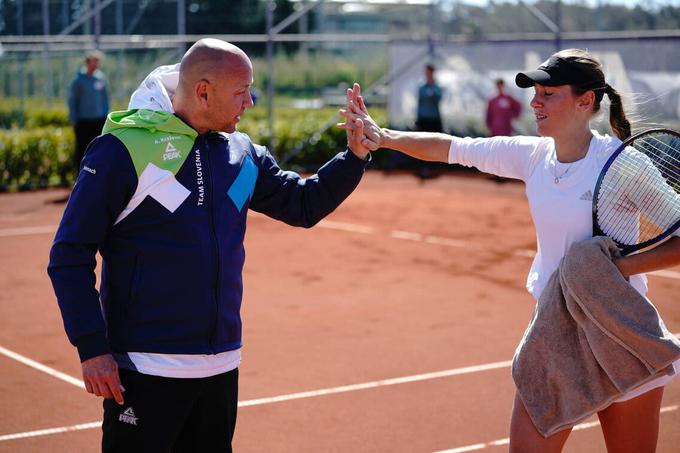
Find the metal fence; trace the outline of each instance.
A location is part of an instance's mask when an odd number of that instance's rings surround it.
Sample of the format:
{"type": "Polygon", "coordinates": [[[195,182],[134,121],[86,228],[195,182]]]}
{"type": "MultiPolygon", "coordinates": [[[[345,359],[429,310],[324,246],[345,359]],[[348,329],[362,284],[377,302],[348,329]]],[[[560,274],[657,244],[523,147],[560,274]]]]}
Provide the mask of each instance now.
{"type": "MultiPolygon", "coordinates": [[[[533,90],[522,90],[513,85],[516,72],[535,68],[556,50],[554,36],[548,35],[542,38],[534,36],[521,39],[501,39],[472,42],[463,40],[431,43],[424,41],[394,41],[389,44],[390,71],[395,77],[390,87],[388,102],[389,116],[392,123],[400,127],[408,127],[414,123],[419,83],[423,83],[423,68],[426,63],[433,63],[437,67],[436,78],[445,91],[441,107],[445,126],[449,130],[483,129],[484,116],[487,100],[495,94],[494,80],[502,77],[506,82],[506,91],[528,106],[533,90]]],[[[628,99],[627,111],[646,124],[680,125],[680,33],[649,33],[585,34],[562,35],[559,45],[563,48],[582,48],[590,51],[603,62],[608,82],[628,99]]],[[[532,121],[530,109],[524,108],[524,118],[518,122],[519,132],[531,133],[532,121]]]]}

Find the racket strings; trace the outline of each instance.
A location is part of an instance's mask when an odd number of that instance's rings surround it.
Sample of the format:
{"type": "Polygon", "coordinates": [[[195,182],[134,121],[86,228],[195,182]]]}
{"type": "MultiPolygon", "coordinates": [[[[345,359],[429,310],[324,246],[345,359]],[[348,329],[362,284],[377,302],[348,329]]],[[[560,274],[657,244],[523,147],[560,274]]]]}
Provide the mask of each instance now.
{"type": "MultiPolygon", "coordinates": [[[[622,213],[627,212],[630,218],[636,219],[632,216],[636,211],[636,205],[625,195],[633,192],[634,188],[639,182],[636,178],[637,175],[633,172],[629,161],[619,157],[610,168],[604,181],[600,188],[601,190],[599,200],[602,207],[599,209],[602,225],[613,227],[617,227],[621,234],[625,230],[621,227],[622,213]],[[614,221],[617,216],[621,217],[618,224],[614,221]]],[[[642,196],[641,203],[649,203],[649,198],[651,194],[647,193],[642,196]]],[[[625,231],[632,232],[632,228],[629,228],[625,231]]]]}
{"type": "MultiPolygon", "coordinates": [[[[664,228],[672,224],[677,214],[673,206],[676,196],[672,191],[666,190],[665,198],[658,195],[665,195],[659,192],[658,187],[666,183],[660,179],[658,174],[643,173],[647,180],[643,180],[629,176],[631,172],[629,168],[624,168],[626,163],[630,164],[633,159],[618,159],[612,173],[619,176],[607,184],[612,196],[603,208],[602,224],[608,226],[608,232],[615,235],[622,243],[631,243],[642,242],[661,233],[664,228]],[[637,195],[633,201],[630,196],[626,197],[621,195],[639,192],[638,187],[653,188],[637,195]],[[644,223],[640,229],[640,221],[644,223]],[[626,178],[622,184],[622,178],[626,178]]],[[[636,162],[635,168],[639,168],[639,157],[636,162]]]]}
{"type": "MultiPolygon", "coordinates": [[[[643,140],[643,144],[657,152],[650,152],[651,156],[668,185],[678,192],[679,168],[679,160],[676,156],[680,153],[680,146],[673,146],[673,135],[669,143],[664,142],[652,136],[647,138],[654,140],[659,144],[667,148],[661,150],[658,146],[654,146],[651,142],[643,140]],[[659,165],[659,162],[664,162],[664,165],[659,165]],[[672,150],[675,156],[668,151],[672,150]]],[[[673,224],[673,218],[678,218],[678,203],[673,204],[672,192],[668,192],[667,197],[669,199],[669,208],[667,211],[668,217],[662,222],[663,226],[673,224]]],[[[658,211],[653,214],[659,214],[658,211]]],[[[677,144],[680,145],[680,140],[677,144]]]]}
{"type": "Polygon", "coordinates": [[[600,186],[598,194],[597,212],[598,224],[603,232],[621,244],[635,244],[644,242],[660,235],[680,219],[679,183],[680,155],[680,140],[675,136],[665,133],[660,136],[650,135],[641,136],[620,153],[607,171],[600,186]]]}
{"type": "Polygon", "coordinates": [[[664,171],[661,172],[670,176],[670,180],[678,180],[680,168],[678,165],[679,161],[677,156],[680,156],[680,141],[674,137],[671,143],[667,143],[655,137],[647,137],[648,140],[641,140],[627,147],[634,147],[648,157],[650,157],[658,165],[654,165],[659,169],[664,171]],[[664,149],[654,145],[649,139],[653,140],[657,143],[667,148],[664,149]],[[678,142],[675,147],[673,142],[678,142]],[[650,149],[652,149],[657,152],[651,152],[650,149]],[[667,151],[673,150],[672,154],[667,151]],[[638,145],[641,149],[637,149],[638,145]]]}
{"type": "MultiPolygon", "coordinates": [[[[635,244],[656,236],[662,232],[664,228],[670,225],[674,217],[673,212],[668,209],[664,209],[664,202],[653,203],[654,198],[658,198],[653,192],[649,191],[633,203],[629,200],[613,199],[608,203],[603,203],[603,209],[607,211],[601,218],[600,222],[605,233],[621,243],[626,244],[635,244]],[[635,205],[646,205],[645,211],[636,208],[635,205]]],[[[619,191],[634,190],[637,185],[631,180],[626,186],[619,187],[619,191]]]]}
{"type": "Polygon", "coordinates": [[[663,149],[649,141],[641,140],[641,145],[645,151],[649,151],[647,155],[653,158],[653,159],[662,173],[669,176],[677,181],[680,176],[680,168],[678,165],[678,157],[680,154],[680,139],[676,145],[671,139],[671,143],[667,143],[660,140],[655,137],[650,137],[648,138],[654,140],[660,145],[666,147],[663,149]],[[672,151],[674,155],[668,152],[672,151]],[[653,153],[651,150],[657,151],[653,153]]]}
{"type": "MultiPolygon", "coordinates": [[[[674,218],[677,214],[671,209],[663,211],[664,205],[663,199],[659,200],[658,190],[650,190],[645,193],[639,193],[633,202],[623,195],[636,192],[636,187],[650,186],[650,181],[644,181],[630,176],[630,171],[622,166],[624,159],[620,159],[608,175],[613,174],[617,177],[610,177],[605,185],[610,197],[602,196],[601,199],[607,201],[602,203],[602,213],[600,222],[608,233],[623,243],[630,243],[643,242],[647,239],[658,235],[663,231],[663,227],[672,223],[674,218]],[[644,206],[645,208],[643,212],[636,206],[644,206]],[[644,223],[640,232],[640,221],[644,223]],[[653,203],[656,197],[657,202],[653,203]]],[[[656,185],[659,185],[657,174],[656,185]]],[[[646,173],[647,179],[649,179],[649,173],[646,173]]],[[[671,197],[676,198],[674,193],[671,197]]]]}
{"type": "Polygon", "coordinates": [[[601,185],[601,194],[599,198],[599,223],[604,233],[611,237],[618,242],[627,244],[632,242],[633,238],[637,233],[639,229],[629,226],[624,226],[624,221],[626,217],[630,220],[626,225],[637,220],[633,205],[621,194],[630,191],[635,184],[634,179],[629,177],[622,181],[621,170],[618,165],[611,170],[616,171],[615,176],[607,179],[601,185]]]}

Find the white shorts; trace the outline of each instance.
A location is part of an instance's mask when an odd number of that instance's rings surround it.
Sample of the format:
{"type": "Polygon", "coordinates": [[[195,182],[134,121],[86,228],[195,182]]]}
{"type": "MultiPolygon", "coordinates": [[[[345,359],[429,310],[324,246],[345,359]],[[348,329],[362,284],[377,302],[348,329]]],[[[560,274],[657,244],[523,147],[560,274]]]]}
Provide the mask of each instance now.
{"type": "Polygon", "coordinates": [[[614,401],[614,403],[618,403],[628,401],[656,388],[664,386],[680,374],[680,360],[678,360],[673,363],[675,374],[662,376],[646,383],[622,395],[621,397],[614,401]]]}

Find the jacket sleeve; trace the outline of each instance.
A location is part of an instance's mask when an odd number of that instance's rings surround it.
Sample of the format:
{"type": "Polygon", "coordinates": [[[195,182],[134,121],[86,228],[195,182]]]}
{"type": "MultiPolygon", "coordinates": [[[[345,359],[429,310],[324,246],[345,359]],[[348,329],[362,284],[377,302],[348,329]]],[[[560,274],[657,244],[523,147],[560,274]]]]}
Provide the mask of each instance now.
{"type": "Polygon", "coordinates": [[[58,302],[67,336],[72,344],[77,347],[81,361],[109,352],[105,324],[95,283],[96,254],[106,240],[118,215],[126,205],[135,189],[137,180],[132,161],[125,147],[117,138],[107,134],[94,140],[86,152],[80,171],[55,237],[50,253],[48,271],[58,302]]]}
{"type": "Polygon", "coordinates": [[[368,162],[358,158],[348,149],[338,154],[319,169],[317,173],[304,179],[297,173],[280,169],[272,155],[263,146],[253,145],[253,156],[258,167],[258,176],[250,208],[293,226],[312,227],[330,213],[346,199],[359,183],[368,162]]]}

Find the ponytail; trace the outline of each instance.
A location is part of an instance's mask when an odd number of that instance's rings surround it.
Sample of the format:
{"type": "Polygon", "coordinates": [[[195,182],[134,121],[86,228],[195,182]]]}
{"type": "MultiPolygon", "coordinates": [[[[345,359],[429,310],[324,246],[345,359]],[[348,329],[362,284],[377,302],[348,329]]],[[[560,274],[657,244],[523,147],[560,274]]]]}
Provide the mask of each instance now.
{"type": "Polygon", "coordinates": [[[619,93],[612,87],[606,83],[604,91],[607,95],[610,101],[610,110],[609,121],[613,132],[619,139],[624,140],[631,136],[631,126],[624,112],[622,99],[619,93]]]}
{"type": "Polygon", "coordinates": [[[631,125],[624,112],[623,103],[621,96],[615,89],[605,82],[605,76],[601,62],[588,52],[581,49],[567,49],[556,53],[552,56],[565,60],[572,66],[576,68],[581,73],[590,75],[588,79],[585,83],[577,83],[571,84],[572,92],[578,96],[590,91],[595,92],[595,98],[592,110],[593,115],[599,112],[601,107],[601,101],[606,93],[610,101],[610,106],[609,121],[613,134],[622,140],[631,136],[631,125]]]}

